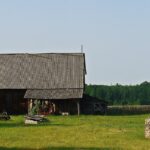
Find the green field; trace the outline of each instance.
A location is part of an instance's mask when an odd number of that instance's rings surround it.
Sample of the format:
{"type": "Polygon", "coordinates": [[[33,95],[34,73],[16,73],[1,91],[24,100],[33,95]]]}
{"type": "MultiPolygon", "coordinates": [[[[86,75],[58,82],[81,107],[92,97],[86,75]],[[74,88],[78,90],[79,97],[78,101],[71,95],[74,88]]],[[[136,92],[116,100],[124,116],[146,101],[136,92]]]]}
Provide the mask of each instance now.
{"type": "Polygon", "coordinates": [[[23,116],[12,116],[11,121],[0,121],[0,149],[5,150],[31,150],[38,149],[42,150],[46,149],[57,150],[61,149],[76,150],[80,149],[89,150],[146,150],[150,149],[150,140],[144,139],[144,121],[149,115],[132,115],[128,116],[70,116],[48,116],[50,122],[38,125],[26,126],[23,122],[23,116]]]}

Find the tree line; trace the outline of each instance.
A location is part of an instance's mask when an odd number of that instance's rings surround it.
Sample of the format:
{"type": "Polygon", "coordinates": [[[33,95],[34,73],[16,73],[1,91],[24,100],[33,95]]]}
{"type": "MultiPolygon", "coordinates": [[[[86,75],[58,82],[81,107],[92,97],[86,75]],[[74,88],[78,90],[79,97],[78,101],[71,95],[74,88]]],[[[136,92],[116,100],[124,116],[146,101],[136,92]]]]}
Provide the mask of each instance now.
{"type": "Polygon", "coordinates": [[[137,85],[122,85],[118,84],[109,86],[107,85],[86,85],[85,88],[85,93],[90,95],[91,96],[98,97],[96,98],[102,99],[107,101],[109,105],[146,105],[150,104],[150,82],[145,81],[145,82],[142,83],[137,85]]]}

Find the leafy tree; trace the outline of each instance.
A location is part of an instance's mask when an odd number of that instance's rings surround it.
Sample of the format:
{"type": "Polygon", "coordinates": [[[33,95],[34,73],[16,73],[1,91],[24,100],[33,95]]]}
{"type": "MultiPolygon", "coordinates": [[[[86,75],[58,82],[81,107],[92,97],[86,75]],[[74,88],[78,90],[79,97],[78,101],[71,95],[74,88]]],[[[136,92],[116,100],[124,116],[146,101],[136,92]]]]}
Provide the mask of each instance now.
{"type": "Polygon", "coordinates": [[[117,83],[116,85],[106,86],[108,85],[86,85],[85,90],[86,93],[90,95],[98,98],[103,99],[108,101],[109,105],[125,105],[129,104],[132,105],[139,104],[143,105],[150,104],[150,82],[145,81],[145,82],[142,83],[138,85],[122,85],[117,83]]]}

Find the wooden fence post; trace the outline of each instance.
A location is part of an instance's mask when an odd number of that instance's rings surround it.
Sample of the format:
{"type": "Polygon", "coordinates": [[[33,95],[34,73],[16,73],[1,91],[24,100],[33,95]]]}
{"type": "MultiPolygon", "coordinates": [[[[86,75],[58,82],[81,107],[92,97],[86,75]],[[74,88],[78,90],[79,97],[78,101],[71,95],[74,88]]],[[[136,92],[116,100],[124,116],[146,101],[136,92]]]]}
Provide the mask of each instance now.
{"type": "Polygon", "coordinates": [[[32,109],[33,105],[33,100],[31,99],[29,100],[28,109],[28,115],[32,109]]]}

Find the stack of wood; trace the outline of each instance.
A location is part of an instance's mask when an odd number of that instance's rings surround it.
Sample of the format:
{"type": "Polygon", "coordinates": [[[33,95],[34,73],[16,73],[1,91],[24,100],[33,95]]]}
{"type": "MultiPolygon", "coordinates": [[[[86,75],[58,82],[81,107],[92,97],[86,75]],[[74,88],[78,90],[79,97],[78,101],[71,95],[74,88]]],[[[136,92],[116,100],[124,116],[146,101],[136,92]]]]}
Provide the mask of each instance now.
{"type": "Polygon", "coordinates": [[[42,115],[36,115],[30,116],[32,115],[28,115],[26,116],[25,117],[25,124],[39,124],[37,123],[42,122],[49,121],[42,115]]]}
{"type": "Polygon", "coordinates": [[[145,138],[150,138],[150,118],[149,118],[145,120],[145,138]]]}
{"type": "Polygon", "coordinates": [[[6,113],[8,112],[2,112],[4,113],[0,114],[0,120],[10,120],[10,116],[6,113]]]}

